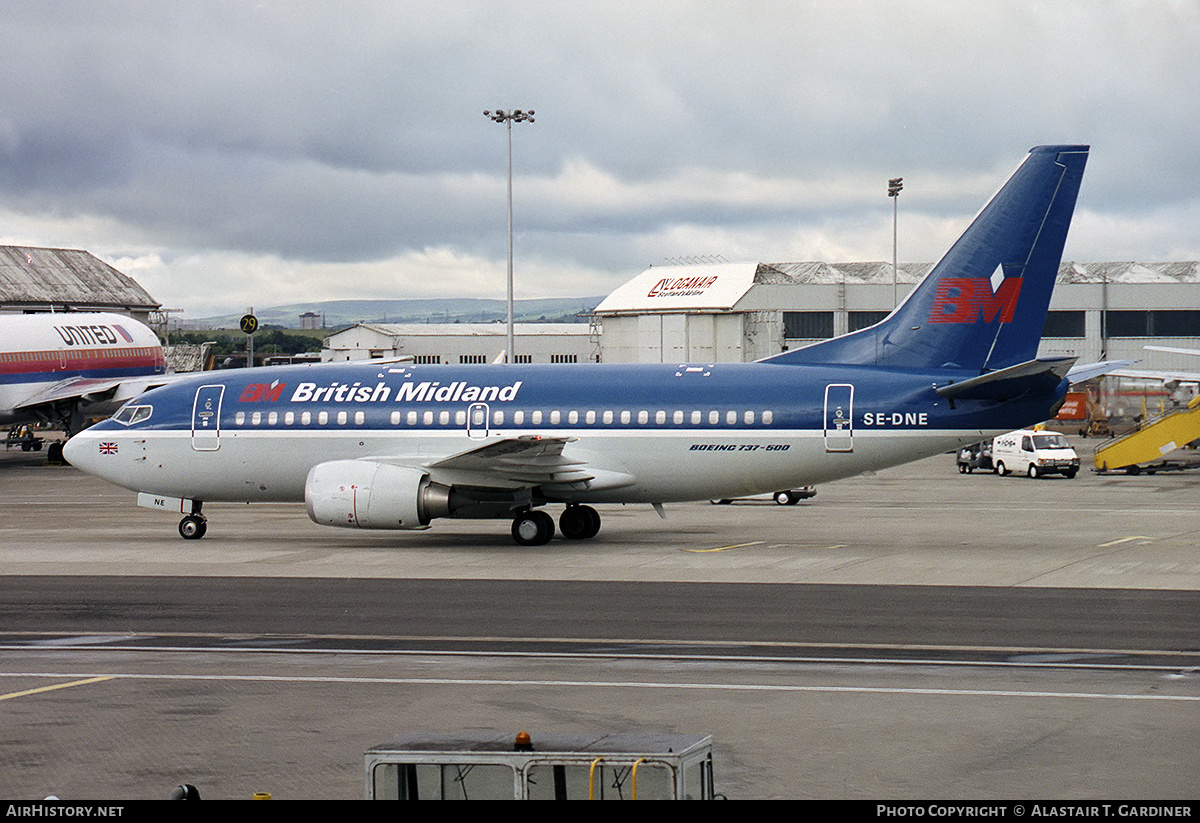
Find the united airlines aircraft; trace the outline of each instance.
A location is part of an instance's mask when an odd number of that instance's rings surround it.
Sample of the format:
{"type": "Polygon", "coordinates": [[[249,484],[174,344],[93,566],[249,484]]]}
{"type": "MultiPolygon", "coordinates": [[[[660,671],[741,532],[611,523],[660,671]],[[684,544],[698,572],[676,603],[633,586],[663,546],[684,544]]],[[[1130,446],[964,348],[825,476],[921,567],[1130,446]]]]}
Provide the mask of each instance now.
{"type": "Polygon", "coordinates": [[[887,318],[872,327],[753,363],[654,365],[418,365],[366,362],[256,369],[185,379],[132,400],[112,418],[73,437],[65,453],[75,466],[137,492],[140,505],[184,514],[178,529],[183,538],[200,538],[208,526],[201,506],[208,501],[303,501],[317,524],[365,529],[423,529],[435,518],[505,518],[519,545],[545,544],[556,531],[548,506],[563,506],[556,526],[565,539],[592,539],[601,526],[594,504],[675,502],[742,496],[830,481],[915,460],[1052,417],[1064,399],[1073,358],[1037,359],[1037,350],[1088,152],[1087,146],[1036,147],[944,257],[887,318]]]}
{"type": "Polygon", "coordinates": [[[127,317],[108,313],[47,313],[0,316],[0,424],[39,422],[62,424],[69,434],[82,428],[88,415],[107,415],[150,386],[165,382],[155,378],[165,372],[164,355],[156,335],[147,327],[127,317]]]}

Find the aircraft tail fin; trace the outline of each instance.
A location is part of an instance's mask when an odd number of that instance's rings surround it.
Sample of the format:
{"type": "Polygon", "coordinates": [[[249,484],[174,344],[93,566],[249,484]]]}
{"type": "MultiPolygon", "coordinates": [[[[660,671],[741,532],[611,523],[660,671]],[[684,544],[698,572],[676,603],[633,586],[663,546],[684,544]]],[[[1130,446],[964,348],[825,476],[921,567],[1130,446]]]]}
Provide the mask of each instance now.
{"type": "Polygon", "coordinates": [[[762,362],[785,364],[845,363],[919,369],[948,368],[976,371],[981,374],[1035,360],[1088,152],[1088,145],[1037,146],[934,268],[887,318],[872,327],[768,358],[762,362]]]}

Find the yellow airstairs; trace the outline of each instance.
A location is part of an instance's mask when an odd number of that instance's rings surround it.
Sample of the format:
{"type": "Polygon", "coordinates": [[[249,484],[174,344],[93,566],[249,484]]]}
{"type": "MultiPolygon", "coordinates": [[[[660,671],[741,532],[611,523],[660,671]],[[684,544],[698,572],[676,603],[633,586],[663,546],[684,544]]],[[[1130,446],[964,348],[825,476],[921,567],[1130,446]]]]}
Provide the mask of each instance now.
{"type": "Polygon", "coordinates": [[[1124,469],[1131,473],[1138,473],[1140,464],[1162,459],[1168,454],[1200,437],[1200,395],[1188,403],[1188,409],[1162,416],[1151,421],[1137,431],[1102,444],[1095,449],[1094,463],[1098,472],[1124,469]]]}

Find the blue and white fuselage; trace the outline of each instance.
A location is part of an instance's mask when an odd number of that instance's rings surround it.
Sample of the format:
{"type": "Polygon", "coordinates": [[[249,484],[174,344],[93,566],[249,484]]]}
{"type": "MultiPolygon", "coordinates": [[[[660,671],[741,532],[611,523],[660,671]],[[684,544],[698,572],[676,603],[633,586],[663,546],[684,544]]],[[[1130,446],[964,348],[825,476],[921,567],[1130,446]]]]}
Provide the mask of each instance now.
{"type": "Polygon", "coordinates": [[[421,365],[368,363],[295,366],[198,375],[147,394],[68,443],[67,458],[82,469],[139,492],[144,506],[184,509],[183,536],[203,535],[202,501],[306,501],[311,518],[323,524],[367,528],[422,528],[438,517],[510,517],[518,543],[545,543],[555,531],[544,504],[567,504],[558,524],[565,537],[587,538],[599,531],[599,518],[590,504],[665,502],[732,497],[822,483],[932,455],[1052,416],[1065,395],[1068,360],[1036,360],[1036,351],[1087,153],[1086,146],[1036,148],[953,248],[890,316],[875,327],[754,363],[655,365],[421,365]]]}

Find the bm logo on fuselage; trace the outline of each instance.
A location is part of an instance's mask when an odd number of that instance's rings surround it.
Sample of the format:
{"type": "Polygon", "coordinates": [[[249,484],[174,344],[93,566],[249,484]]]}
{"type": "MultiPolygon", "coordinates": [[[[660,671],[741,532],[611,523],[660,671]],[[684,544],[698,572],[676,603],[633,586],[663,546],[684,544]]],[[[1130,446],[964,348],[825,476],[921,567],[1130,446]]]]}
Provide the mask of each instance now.
{"type": "Polygon", "coordinates": [[[995,290],[989,278],[943,278],[938,283],[928,320],[932,323],[975,323],[979,322],[990,323],[998,317],[1001,323],[1012,322],[1022,284],[1022,277],[1009,277],[1000,280],[995,290]]]}
{"type": "Polygon", "coordinates": [[[271,384],[252,383],[247,385],[239,398],[237,402],[278,402],[287,383],[276,382],[271,384]]]}

